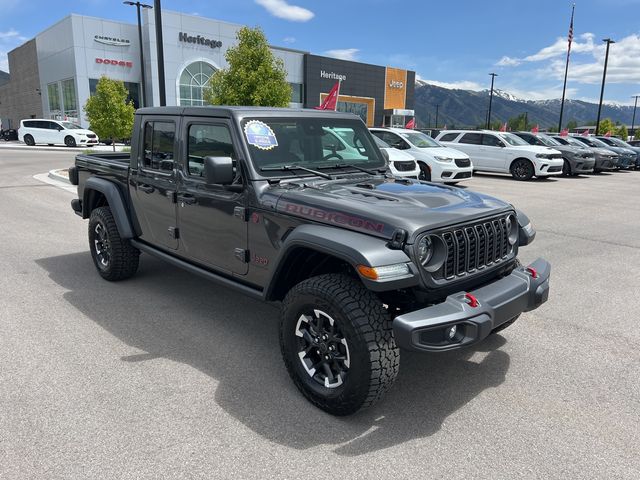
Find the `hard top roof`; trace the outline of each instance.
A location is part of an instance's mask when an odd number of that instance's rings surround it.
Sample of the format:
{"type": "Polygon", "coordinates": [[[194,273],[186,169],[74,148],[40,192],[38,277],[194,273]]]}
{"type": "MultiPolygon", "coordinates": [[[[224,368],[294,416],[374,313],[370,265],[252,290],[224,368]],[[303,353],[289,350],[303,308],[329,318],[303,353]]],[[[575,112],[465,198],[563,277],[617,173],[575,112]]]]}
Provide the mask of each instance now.
{"type": "Polygon", "coordinates": [[[240,119],[247,117],[299,117],[312,118],[325,117],[330,116],[336,118],[353,120],[361,118],[356,115],[350,113],[321,110],[297,108],[287,108],[244,106],[168,106],[164,107],[149,107],[141,108],[136,111],[136,115],[161,115],[184,116],[197,116],[226,117],[240,119]]]}

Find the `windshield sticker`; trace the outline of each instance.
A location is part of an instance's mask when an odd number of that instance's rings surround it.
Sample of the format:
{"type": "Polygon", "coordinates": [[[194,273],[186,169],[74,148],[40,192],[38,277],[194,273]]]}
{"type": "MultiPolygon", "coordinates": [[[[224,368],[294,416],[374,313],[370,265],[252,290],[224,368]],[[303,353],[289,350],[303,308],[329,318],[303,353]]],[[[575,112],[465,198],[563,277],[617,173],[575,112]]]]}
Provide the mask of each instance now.
{"type": "Polygon", "coordinates": [[[251,120],[245,124],[244,129],[245,134],[248,144],[262,150],[270,150],[278,146],[278,143],[275,134],[271,128],[263,122],[256,120],[251,120]]]}

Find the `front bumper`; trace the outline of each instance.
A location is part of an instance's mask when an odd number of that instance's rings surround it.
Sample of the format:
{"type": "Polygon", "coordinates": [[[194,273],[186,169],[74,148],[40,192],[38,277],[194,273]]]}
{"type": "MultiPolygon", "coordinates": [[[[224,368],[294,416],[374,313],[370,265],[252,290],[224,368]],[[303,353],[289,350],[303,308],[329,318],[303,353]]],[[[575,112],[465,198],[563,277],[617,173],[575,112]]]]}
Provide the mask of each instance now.
{"type": "Polygon", "coordinates": [[[590,173],[594,171],[595,165],[595,158],[576,158],[572,160],[572,171],[577,174],[582,173],[590,173]]]}
{"type": "Polygon", "coordinates": [[[492,330],[523,312],[534,310],[548,300],[549,289],[550,263],[540,258],[527,267],[517,267],[510,275],[468,293],[478,302],[475,307],[470,304],[471,300],[466,296],[468,292],[461,292],[448,296],[444,302],[412,312],[406,313],[393,319],[393,328],[396,342],[400,348],[417,351],[437,352],[457,349],[477,343],[487,337],[492,330]],[[457,326],[457,332],[453,339],[448,339],[446,333],[453,325],[457,326]],[[535,279],[529,268],[536,272],[535,279]]]}
{"type": "Polygon", "coordinates": [[[535,176],[540,177],[555,175],[562,175],[562,169],[565,161],[561,158],[557,159],[555,158],[553,159],[538,159],[534,162],[535,176]]]}

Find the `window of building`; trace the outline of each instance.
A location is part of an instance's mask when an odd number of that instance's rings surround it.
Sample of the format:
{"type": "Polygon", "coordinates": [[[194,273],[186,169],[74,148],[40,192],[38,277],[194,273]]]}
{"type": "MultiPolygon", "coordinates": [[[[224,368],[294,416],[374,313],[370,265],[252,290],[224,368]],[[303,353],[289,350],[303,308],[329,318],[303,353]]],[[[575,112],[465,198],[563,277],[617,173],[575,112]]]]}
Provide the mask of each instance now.
{"type": "Polygon", "coordinates": [[[204,158],[208,156],[221,157],[234,157],[233,144],[230,132],[227,126],[223,125],[207,124],[193,124],[189,126],[188,143],[188,170],[190,175],[199,176],[203,176],[204,158]]]}
{"type": "Polygon", "coordinates": [[[459,143],[470,144],[481,145],[482,143],[482,135],[478,133],[467,133],[463,135],[459,141],[459,143]]]}
{"type": "Polygon", "coordinates": [[[359,116],[363,121],[363,122],[367,123],[368,113],[368,105],[365,103],[356,102],[338,101],[337,104],[337,111],[349,113],[352,113],[359,116]]]}
{"type": "Polygon", "coordinates": [[[166,172],[172,172],[174,167],[175,124],[171,122],[163,122],[157,121],[155,122],[149,122],[145,124],[144,137],[144,153],[143,164],[144,168],[166,172]]]}
{"type": "Polygon", "coordinates": [[[179,83],[178,104],[182,106],[201,106],[207,104],[204,98],[204,91],[208,84],[211,77],[216,70],[213,66],[208,63],[202,61],[198,61],[187,66],[180,75],[179,83]]]}
{"type": "MultiPolygon", "coordinates": [[[[131,82],[123,82],[124,86],[127,91],[127,102],[131,101],[136,109],[140,107],[140,84],[131,82]]],[[[94,95],[96,91],[97,85],[99,79],[89,79],[90,95],[94,95]]]]}
{"type": "Polygon", "coordinates": [[[59,84],[56,82],[47,85],[47,91],[49,110],[51,115],[60,115],[61,113],[60,99],[59,84]]]}
{"type": "Polygon", "coordinates": [[[290,102],[293,103],[303,103],[304,101],[304,95],[303,84],[295,83],[289,83],[289,84],[291,88],[291,98],[290,102]]]}
{"type": "Polygon", "coordinates": [[[68,120],[76,120],[78,116],[77,99],[74,79],[62,80],[61,85],[63,104],[63,119],[68,120]]]}

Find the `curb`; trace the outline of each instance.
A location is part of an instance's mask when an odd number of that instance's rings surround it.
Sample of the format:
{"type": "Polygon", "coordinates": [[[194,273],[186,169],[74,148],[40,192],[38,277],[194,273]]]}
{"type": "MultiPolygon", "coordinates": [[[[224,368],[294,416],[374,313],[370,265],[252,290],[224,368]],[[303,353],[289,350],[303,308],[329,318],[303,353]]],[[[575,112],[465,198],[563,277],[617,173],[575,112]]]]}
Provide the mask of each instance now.
{"type": "Polygon", "coordinates": [[[65,170],[50,170],[48,173],[48,177],[61,182],[71,185],[68,176],[59,173],[57,172],[63,171],[67,171],[65,170]]]}

